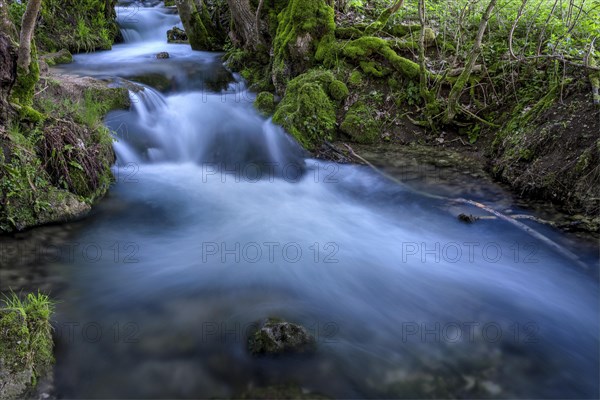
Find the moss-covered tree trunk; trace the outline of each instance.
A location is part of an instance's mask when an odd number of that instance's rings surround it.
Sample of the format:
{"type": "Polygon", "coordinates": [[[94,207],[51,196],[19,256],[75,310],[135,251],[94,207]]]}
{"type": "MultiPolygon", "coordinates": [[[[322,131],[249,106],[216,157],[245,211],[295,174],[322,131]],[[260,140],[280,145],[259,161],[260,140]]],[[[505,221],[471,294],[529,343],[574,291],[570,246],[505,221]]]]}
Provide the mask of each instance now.
{"type": "Polygon", "coordinates": [[[5,0],[0,0],[0,92],[0,125],[6,125],[11,118],[12,110],[9,103],[9,96],[16,79],[17,69],[17,50],[13,43],[16,38],[16,31],[12,23],[8,17],[8,5],[5,0]]]}
{"type": "Polygon", "coordinates": [[[17,58],[17,74],[16,83],[12,89],[10,94],[11,100],[21,106],[20,112],[22,117],[35,121],[39,118],[39,114],[32,109],[33,99],[35,86],[39,78],[39,66],[37,58],[37,50],[33,38],[37,19],[41,6],[41,0],[30,0],[28,3],[22,19],[19,40],[19,46],[17,58]]]}
{"type": "Polygon", "coordinates": [[[185,29],[188,36],[191,47],[195,50],[221,50],[223,42],[221,32],[216,28],[212,22],[206,5],[203,0],[181,0],[176,2],[178,11],[185,29]]]}
{"type": "Polygon", "coordinates": [[[445,119],[447,123],[453,121],[457,113],[459,100],[463,90],[467,83],[471,75],[471,73],[481,52],[481,47],[484,34],[487,28],[488,22],[498,0],[491,0],[488,5],[480,23],[477,35],[472,49],[467,59],[465,67],[453,86],[449,95],[445,119]]]}
{"type": "Polygon", "coordinates": [[[383,11],[376,21],[375,21],[364,30],[367,35],[372,35],[376,33],[382,29],[387,24],[390,17],[400,10],[405,0],[395,0],[392,6],[383,11]]]}
{"type": "MultiPolygon", "coordinates": [[[[327,0],[289,0],[287,7],[279,14],[279,24],[273,46],[274,58],[272,68],[272,76],[273,82],[278,92],[283,93],[287,82],[292,78],[304,72],[313,66],[319,46],[328,44],[335,40],[334,35],[335,28],[334,11],[327,0]]],[[[332,49],[323,49],[319,51],[323,53],[334,51],[332,49]]]]}

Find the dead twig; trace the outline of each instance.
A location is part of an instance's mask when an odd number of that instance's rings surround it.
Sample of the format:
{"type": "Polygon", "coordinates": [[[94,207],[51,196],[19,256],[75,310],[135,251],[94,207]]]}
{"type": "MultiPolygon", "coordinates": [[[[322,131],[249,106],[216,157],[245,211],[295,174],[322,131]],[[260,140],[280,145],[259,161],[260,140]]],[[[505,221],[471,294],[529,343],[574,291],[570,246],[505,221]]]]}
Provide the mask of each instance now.
{"type": "MultiPolygon", "coordinates": [[[[521,222],[494,209],[481,203],[472,200],[461,198],[449,198],[411,189],[412,191],[426,197],[449,202],[456,203],[465,204],[473,206],[483,210],[521,230],[545,244],[566,258],[570,260],[583,269],[588,269],[588,266],[584,263],[573,253],[539,232],[521,222]]],[[[394,182],[405,185],[400,180],[382,171],[371,163],[356,153],[348,144],[343,144],[352,156],[361,161],[379,174],[394,182]]]]}

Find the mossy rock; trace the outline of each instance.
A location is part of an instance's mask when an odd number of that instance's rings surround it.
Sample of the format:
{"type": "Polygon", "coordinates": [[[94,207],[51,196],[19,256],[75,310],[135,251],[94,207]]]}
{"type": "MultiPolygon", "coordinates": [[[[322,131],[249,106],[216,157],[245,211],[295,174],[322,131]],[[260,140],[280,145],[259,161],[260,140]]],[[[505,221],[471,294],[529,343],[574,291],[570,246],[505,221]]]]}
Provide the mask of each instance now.
{"type": "Polygon", "coordinates": [[[348,81],[348,83],[352,86],[356,87],[361,85],[362,84],[364,79],[363,74],[359,71],[353,71],[350,75],[348,81]]]}
{"type": "Polygon", "coordinates": [[[341,131],[349,136],[354,141],[358,143],[368,144],[373,143],[380,137],[380,123],[374,119],[372,112],[364,102],[357,102],[350,108],[343,121],[340,127],[341,131]]]}
{"type": "Polygon", "coordinates": [[[46,77],[40,83],[45,89],[35,99],[35,108],[22,106],[18,108],[20,115],[31,110],[31,115],[39,115],[34,125],[30,122],[33,118],[22,118],[22,124],[11,127],[8,134],[0,136],[0,144],[3,150],[0,159],[0,190],[5,194],[0,212],[0,232],[11,232],[55,222],[64,222],[82,217],[90,211],[90,205],[106,193],[113,179],[110,167],[115,161],[112,136],[102,123],[102,119],[109,110],[129,107],[130,99],[126,88],[110,88],[107,83],[93,79],[68,76],[46,77]]]}
{"type": "Polygon", "coordinates": [[[335,80],[329,84],[329,94],[330,92],[332,98],[338,101],[342,101],[346,99],[349,95],[349,91],[348,88],[344,82],[337,80],[335,80]]]}
{"type": "Polygon", "coordinates": [[[427,47],[431,46],[435,43],[437,36],[436,32],[432,29],[428,27],[426,27],[424,32],[425,34],[424,40],[427,47]]]}
{"type": "Polygon", "coordinates": [[[187,33],[183,30],[177,27],[173,27],[173,28],[167,31],[167,39],[168,43],[189,43],[189,41],[187,33]]]}
{"type": "Polygon", "coordinates": [[[21,302],[14,294],[10,301],[10,305],[0,308],[0,399],[19,399],[24,397],[26,393],[36,382],[36,378],[46,373],[54,360],[52,353],[53,343],[51,333],[50,317],[53,307],[47,296],[30,294],[25,301],[21,302]]]}
{"type": "Polygon", "coordinates": [[[264,115],[272,115],[275,111],[276,106],[275,99],[273,94],[269,92],[262,92],[257,95],[255,100],[254,105],[259,112],[264,115]]]}
{"type": "Polygon", "coordinates": [[[269,318],[264,323],[260,329],[251,335],[248,341],[248,348],[252,355],[275,355],[287,353],[310,353],[316,351],[316,341],[308,332],[305,328],[299,325],[273,318],[269,318]]]}
{"type": "Polygon", "coordinates": [[[307,149],[313,149],[325,140],[332,140],[336,130],[336,108],[329,92],[331,83],[336,79],[330,71],[315,69],[299,76],[289,83],[285,96],[279,104],[273,118],[274,122],[281,125],[307,149]]]}

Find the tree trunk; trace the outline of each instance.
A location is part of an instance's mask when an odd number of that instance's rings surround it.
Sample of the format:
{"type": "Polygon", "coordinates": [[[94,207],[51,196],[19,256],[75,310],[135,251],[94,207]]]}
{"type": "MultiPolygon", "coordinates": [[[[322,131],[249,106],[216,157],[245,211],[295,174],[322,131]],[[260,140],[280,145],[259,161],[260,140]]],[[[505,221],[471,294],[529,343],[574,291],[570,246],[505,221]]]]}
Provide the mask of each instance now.
{"type": "Polygon", "coordinates": [[[481,20],[475,42],[466,62],[465,68],[453,86],[448,98],[448,104],[446,112],[446,122],[450,122],[453,121],[456,115],[458,107],[458,102],[465,86],[468,81],[477,60],[481,52],[481,46],[484,34],[486,30],[488,22],[498,0],[491,0],[488,5],[486,10],[481,20]]]}
{"type": "Polygon", "coordinates": [[[25,73],[29,73],[29,67],[31,63],[31,46],[37,18],[41,5],[42,0],[29,0],[27,4],[26,10],[23,16],[20,37],[20,43],[18,53],[18,65],[25,73]]]}
{"type": "Polygon", "coordinates": [[[428,83],[427,70],[425,60],[425,46],[426,48],[425,39],[426,26],[425,13],[426,12],[425,5],[425,0],[419,0],[418,6],[419,12],[419,17],[421,28],[419,38],[419,51],[418,58],[420,70],[420,92],[421,96],[427,105],[430,98],[428,87],[428,83]]]}
{"type": "Polygon", "coordinates": [[[394,4],[383,12],[378,18],[377,20],[370,25],[364,30],[367,35],[373,35],[383,29],[387,23],[390,17],[400,10],[405,0],[395,0],[394,4]]]}
{"type": "Polygon", "coordinates": [[[289,80],[303,73],[314,66],[317,57],[332,56],[333,46],[327,45],[335,41],[334,35],[335,29],[334,10],[326,0],[289,0],[286,7],[279,15],[279,23],[273,46],[272,81],[278,93],[283,94],[289,80]]]}
{"type": "Polygon", "coordinates": [[[8,17],[7,3],[3,0],[0,0],[0,92],[0,126],[7,124],[10,118],[12,110],[9,101],[10,92],[16,81],[17,67],[17,52],[12,40],[16,39],[16,29],[8,17]]]}
{"type": "Polygon", "coordinates": [[[233,21],[233,29],[231,33],[234,35],[236,40],[239,41],[244,48],[256,49],[262,40],[258,23],[257,13],[253,12],[248,0],[227,0],[230,8],[233,21]]]}
{"type": "Polygon", "coordinates": [[[180,0],[176,2],[177,8],[186,32],[188,36],[191,47],[195,50],[221,50],[223,43],[222,36],[211,21],[206,5],[203,0],[180,0]]]}

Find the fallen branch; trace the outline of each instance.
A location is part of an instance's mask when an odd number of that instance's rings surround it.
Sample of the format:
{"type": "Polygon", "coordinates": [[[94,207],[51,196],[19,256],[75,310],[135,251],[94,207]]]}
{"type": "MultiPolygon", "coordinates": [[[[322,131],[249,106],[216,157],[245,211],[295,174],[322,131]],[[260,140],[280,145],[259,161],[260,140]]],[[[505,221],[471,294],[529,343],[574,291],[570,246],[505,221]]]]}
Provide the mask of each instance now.
{"type": "MultiPolygon", "coordinates": [[[[510,224],[537,239],[570,260],[583,269],[588,269],[588,266],[579,259],[575,254],[561,246],[549,238],[523,223],[492,208],[476,201],[460,198],[449,198],[420,191],[411,188],[410,190],[416,193],[429,198],[445,201],[470,205],[481,209],[510,224]]],[[[381,170],[355,152],[349,145],[344,143],[344,145],[352,156],[361,161],[379,174],[394,182],[404,185],[403,182],[381,170]]]]}
{"type": "Polygon", "coordinates": [[[459,110],[478,121],[482,123],[491,127],[498,128],[499,128],[499,125],[494,124],[480,117],[466,109],[463,105],[459,105],[459,110]]]}

